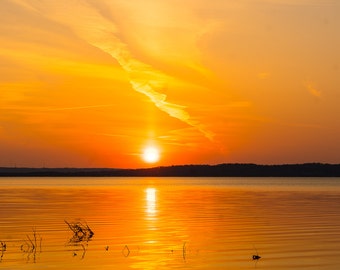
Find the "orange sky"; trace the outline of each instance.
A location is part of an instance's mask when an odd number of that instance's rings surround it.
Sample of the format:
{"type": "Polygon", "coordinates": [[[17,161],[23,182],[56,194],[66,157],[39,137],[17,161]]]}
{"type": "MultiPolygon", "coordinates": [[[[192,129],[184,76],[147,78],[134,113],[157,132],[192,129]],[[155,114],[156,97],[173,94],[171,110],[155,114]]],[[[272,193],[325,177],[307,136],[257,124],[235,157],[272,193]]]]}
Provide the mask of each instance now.
{"type": "Polygon", "coordinates": [[[210,164],[236,162],[261,164],[319,162],[340,163],[340,2],[335,0],[161,0],[128,1],[122,0],[0,0],[0,166],[69,167],[118,167],[127,168],[181,164],[210,164]],[[155,164],[146,164],[141,158],[142,149],[151,144],[159,149],[161,159],[155,164]]]}

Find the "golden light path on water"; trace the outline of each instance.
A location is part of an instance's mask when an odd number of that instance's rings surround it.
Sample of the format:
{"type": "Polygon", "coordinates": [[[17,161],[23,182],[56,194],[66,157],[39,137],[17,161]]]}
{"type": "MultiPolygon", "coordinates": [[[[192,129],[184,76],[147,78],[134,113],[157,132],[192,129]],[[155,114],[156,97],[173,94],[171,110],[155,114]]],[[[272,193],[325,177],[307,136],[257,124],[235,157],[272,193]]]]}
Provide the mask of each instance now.
{"type": "MultiPolygon", "coordinates": [[[[147,230],[151,231],[155,231],[156,229],[157,214],[156,205],[156,189],[154,188],[148,187],[150,188],[146,188],[145,190],[146,198],[145,196],[146,204],[146,209],[145,207],[146,216],[145,220],[147,221],[147,230]]],[[[145,241],[149,244],[153,244],[158,241],[154,240],[156,239],[150,239],[147,241],[145,241]]]]}
{"type": "Polygon", "coordinates": [[[146,196],[146,208],[147,218],[148,220],[153,219],[155,219],[156,211],[156,189],[154,188],[148,188],[145,190],[146,196]]]}

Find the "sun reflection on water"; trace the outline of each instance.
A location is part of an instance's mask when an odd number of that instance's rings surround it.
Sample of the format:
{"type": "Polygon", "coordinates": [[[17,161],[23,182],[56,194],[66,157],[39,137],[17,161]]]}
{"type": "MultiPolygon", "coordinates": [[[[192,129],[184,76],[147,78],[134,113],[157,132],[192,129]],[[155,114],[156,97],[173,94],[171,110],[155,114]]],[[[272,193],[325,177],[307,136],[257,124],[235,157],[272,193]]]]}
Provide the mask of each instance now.
{"type": "Polygon", "coordinates": [[[145,190],[146,196],[146,212],[148,217],[150,218],[154,218],[156,214],[156,189],[154,188],[148,188],[145,190]]]}

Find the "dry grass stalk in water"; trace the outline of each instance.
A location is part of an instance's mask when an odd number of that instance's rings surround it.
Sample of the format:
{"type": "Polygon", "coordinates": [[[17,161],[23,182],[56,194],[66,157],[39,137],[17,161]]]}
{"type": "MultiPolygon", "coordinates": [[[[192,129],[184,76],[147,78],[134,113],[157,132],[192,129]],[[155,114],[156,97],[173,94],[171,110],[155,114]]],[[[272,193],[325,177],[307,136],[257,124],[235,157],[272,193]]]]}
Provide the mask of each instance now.
{"type": "Polygon", "coordinates": [[[32,254],[33,256],[33,260],[34,264],[36,260],[36,256],[38,245],[38,241],[39,243],[39,252],[41,252],[41,246],[42,238],[40,235],[38,240],[37,238],[38,236],[36,232],[35,228],[33,228],[33,235],[32,240],[30,236],[31,235],[26,235],[27,239],[28,240],[24,240],[24,242],[21,246],[21,250],[23,253],[27,253],[27,260],[29,261],[31,257],[32,254]]]}

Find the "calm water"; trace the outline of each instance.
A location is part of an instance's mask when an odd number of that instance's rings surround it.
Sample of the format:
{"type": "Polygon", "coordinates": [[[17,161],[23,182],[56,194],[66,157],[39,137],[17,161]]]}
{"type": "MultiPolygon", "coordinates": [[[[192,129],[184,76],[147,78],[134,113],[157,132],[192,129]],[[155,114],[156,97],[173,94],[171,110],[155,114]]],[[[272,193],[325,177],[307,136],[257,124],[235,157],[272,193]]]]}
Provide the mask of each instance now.
{"type": "Polygon", "coordinates": [[[340,178],[334,178],[134,178],[0,178],[0,269],[7,269],[231,269],[339,269],[340,261],[340,178]],[[76,234],[66,225],[65,220],[72,226],[83,226],[83,231],[76,234]],[[252,256],[257,254],[263,257],[257,261],[252,260],[252,256]],[[93,237],[85,231],[87,225],[94,233],[93,237]]]}

